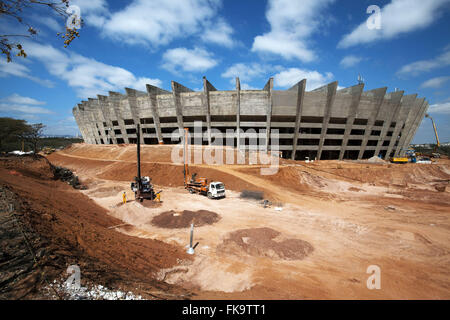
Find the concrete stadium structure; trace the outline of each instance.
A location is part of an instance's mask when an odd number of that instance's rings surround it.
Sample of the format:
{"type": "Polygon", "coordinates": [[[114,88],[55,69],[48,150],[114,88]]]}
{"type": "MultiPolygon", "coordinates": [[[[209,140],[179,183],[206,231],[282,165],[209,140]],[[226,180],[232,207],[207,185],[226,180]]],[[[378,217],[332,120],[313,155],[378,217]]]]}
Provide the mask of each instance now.
{"type": "Polygon", "coordinates": [[[202,121],[206,134],[203,144],[212,144],[214,140],[214,127],[224,133],[233,128],[234,147],[248,147],[248,138],[241,133],[251,128],[257,130],[266,129],[265,148],[270,150],[271,141],[269,133],[279,132],[278,146],[284,157],[302,160],[308,157],[312,159],[362,159],[381,154],[385,158],[404,155],[429,106],[425,98],[417,98],[417,94],[404,95],[403,91],[388,92],[386,87],[363,92],[364,84],[360,84],[350,87],[338,90],[338,83],[334,82],[311,91],[306,91],[306,78],[287,90],[273,90],[273,78],[270,79],[262,90],[241,90],[239,78],[236,78],[236,90],[226,91],[218,91],[204,76],[203,81],[203,91],[196,92],[172,80],[172,92],[167,91],[147,84],[147,92],[126,88],[126,95],[110,91],[108,96],[98,95],[97,99],[90,98],[73,108],[73,113],[85,142],[92,144],[109,144],[136,143],[136,124],[142,124],[141,144],[167,144],[180,143],[171,140],[172,131],[187,127],[193,133],[194,121],[202,121]]]}

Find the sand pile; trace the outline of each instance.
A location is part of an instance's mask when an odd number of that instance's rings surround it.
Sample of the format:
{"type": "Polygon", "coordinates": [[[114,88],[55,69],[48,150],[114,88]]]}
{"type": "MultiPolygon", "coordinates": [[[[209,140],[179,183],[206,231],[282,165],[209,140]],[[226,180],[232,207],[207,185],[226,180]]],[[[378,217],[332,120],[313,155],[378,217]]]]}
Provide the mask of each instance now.
{"type": "Polygon", "coordinates": [[[385,163],[387,162],[382,159],[376,156],[374,156],[372,157],[368,159],[367,158],[367,162],[372,163],[385,163]]]}
{"type": "Polygon", "coordinates": [[[190,227],[191,223],[194,223],[194,226],[199,227],[205,225],[209,225],[214,223],[220,220],[220,216],[216,213],[211,211],[203,210],[193,211],[185,210],[182,212],[176,212],[171,210],[162,213],[152,219],[151,223],[157,227],[168,228],[185,228],[190,227]]]}
{"type": "Polygon", "coordinates": [[[313,246],[308,242],[298,239],[286,239],[279,241],[273,240],[281,235],[281,233],[270,228],[256,228],[252,229],[243,229],[232,232],[228,236],[217,249],[224,252],[233,253],[236,249],[239,251],[243,251],[252,256],[263,257],[286,260],[302,260],[314,250],[313,246]]]}

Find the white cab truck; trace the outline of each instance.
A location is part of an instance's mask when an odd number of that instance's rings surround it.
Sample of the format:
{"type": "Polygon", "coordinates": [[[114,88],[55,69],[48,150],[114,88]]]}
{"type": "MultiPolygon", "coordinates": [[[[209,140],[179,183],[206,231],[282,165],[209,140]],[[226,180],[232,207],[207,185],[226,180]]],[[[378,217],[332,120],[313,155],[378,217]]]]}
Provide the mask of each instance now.
{"type": "Polygon", "coordinates": [[[225,187],[223,183],[221,182],[211,182],[209,185],[208,191],[207,194],[208,198],[212,199],[215,198],[224,198],[226,197],[225,192],[225,187]]]}

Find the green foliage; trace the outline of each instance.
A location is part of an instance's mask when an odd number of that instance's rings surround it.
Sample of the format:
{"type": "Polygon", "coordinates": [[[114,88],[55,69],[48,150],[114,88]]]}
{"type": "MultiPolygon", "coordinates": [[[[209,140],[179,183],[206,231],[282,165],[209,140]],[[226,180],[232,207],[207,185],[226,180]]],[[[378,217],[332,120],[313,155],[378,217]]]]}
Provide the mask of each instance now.
{"type": "Polygon", "coordinates": [[[45,127],[46,126],[41,123],[36,123],[38,124],[33,124],[28,126],[26,130],[21,134],[21,137],[27,144],[32,146],[32,150],[33,150],[35,154],[39,151],[38,147],[39,139],[40,141],[42,135],[42,131],[45,127]]]}
{"type": "Polygon", "coordinates": [[[44,125],[40,124],[29,124],[24,120],[20,120],[9,118],[0,118],[0,152],[8,152],[16,150],[22,150],[22,142],[24,147],[24,152],[33,151],[39,151],[44,147],[48,147],[56,149],[66,147],[73,143],[80,143],[84,140],[75,138],[63,138],[55,137],[43,138],[41,135],[44,125]]]}
{"type": "Polygon", "coordinates": [[[30,125],[24,120],[19,120],[6,117],[7,118],[0,118],[0,152],[8,152],[14,150],[18,150],[22,148],[10,149],[14,147],[12,146],[17,144],[21,145],[23,139],[22,136],[23,134],[31,129],[30,125]]]}
{"type": "Polygon", "coordinates": [[[436,150],[438,151],[434,151],[436,145],[431,145],[431,148],[420,147],[416,147],[413,149],[417,152],[424,154],[430,154],[434,152],[440,153],[442,155],[450,156],[450,146],[441,146],[436,150]]]}
{"type": "Polygon", "coordinates": [[[41,138],[39,142],[39,148],[41,149],[45,147],[48,147],[56,149],[60,148],[64,148],[74,143],[82,143],[84,139],[74,138],[70,138],[54,137],[51,137],[47,138],[41,138]]]}

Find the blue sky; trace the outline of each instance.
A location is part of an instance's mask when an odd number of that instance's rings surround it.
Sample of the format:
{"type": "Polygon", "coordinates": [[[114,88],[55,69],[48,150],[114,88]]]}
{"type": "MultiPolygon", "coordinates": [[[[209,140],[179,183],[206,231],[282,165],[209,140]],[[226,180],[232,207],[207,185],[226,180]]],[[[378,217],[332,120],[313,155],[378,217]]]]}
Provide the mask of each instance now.
{"type": "MultiPolygon", "coordinates": [[[[15,57],[12,64],[0,59],[0,115],[25,119],[31,123],[44,122],[48,134],[77,134],[78,129],[71,113],[73,107],[82,100],[112,91],[124,92],[124,86],[145,90],[145,82],[170,90],[170,81],[174,80],[194,90],[201,90],[203,75],[219,90],[234,90],[234,77],[240,76],[242,88],[262,88],[270,77],[274,77],[275,89],[285,89],[307,77],[307,90],[338,80],[340,88],[355,85],[359,72],[365,78],[366,90],[387,86],[388,92],[398,88],[407,94],[416,93],[430,102],[429,112],[436,121],[441,142],[450,140],[450,0],[389,0],[385,1],[345,0],[244,0],[140,0],[118,1],[92,0],[72,0],[80,9],[84,24],[77,39],[67,48],[63,48],[63,40],[55,35],[63,29],[66,21],[42,8],[26,11],[25,16],[40,31],[37,37],[25,40],[24,47],[28,54],[26,59],[15,57]],[[371,5],[376,5],[381,9],[380,29],[369,29],[366,22],[370,16],[366,9],[371,5]]],[[[413,142],[420,143],[435,141],[429,118],[424,120],[413,142]]],[[[21,27],[5,17],[0,17],[0,34],[20,31],[21,27]]]]}

